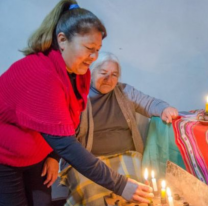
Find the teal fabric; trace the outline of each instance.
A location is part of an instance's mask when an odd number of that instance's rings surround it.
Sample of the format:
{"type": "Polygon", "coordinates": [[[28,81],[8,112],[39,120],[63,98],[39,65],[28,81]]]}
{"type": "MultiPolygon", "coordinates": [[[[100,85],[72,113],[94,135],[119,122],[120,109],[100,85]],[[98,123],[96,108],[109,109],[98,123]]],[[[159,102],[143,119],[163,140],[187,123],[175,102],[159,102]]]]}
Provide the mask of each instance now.
{"type": "Polygon", "coordinates": [[[154,170],[156,174],[157,178],[164,178],[165,176],[166,166],[166,162],[169,160],[176,164],[184,169],[185,169],[185,166],[182,157],[178,148],[175,142],[175,139],[172,124],[167,124],[160,119],[162,118],[156,117],[152,117],[150,123],[150,125],[148,133],[144,152],[143,156],[142,165],[143,171],[147,166],[148,170],[154,170]]]}

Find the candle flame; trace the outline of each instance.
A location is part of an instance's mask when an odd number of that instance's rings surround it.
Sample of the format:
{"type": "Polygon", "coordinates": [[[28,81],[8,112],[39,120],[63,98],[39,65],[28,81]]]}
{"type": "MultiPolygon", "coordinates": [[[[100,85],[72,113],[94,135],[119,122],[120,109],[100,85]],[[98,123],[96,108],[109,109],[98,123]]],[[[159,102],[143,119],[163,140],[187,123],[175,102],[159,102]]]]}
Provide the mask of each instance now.
{"type": "Polygon", "coordinates": [[[166,184],[165,179],[164,181],[163,179],[161,185],[164,190],[166,186],[166,184]]]}
{"type": "Polygon", "coordinates": [[[147,180],[148,178],[148,169],[146,168],[144,172],[144,179],[147,180]]]}
{"type": "Polygon", "coordinates": [[[167,194],[170,198],[171,196],[171,191],[169,187],[167,187],[167,194]]]}
{"type": "Polygon", "coordinates": [[[154,177],[154,171],[152,169],[151,175],[153,179],[154,177]]]}

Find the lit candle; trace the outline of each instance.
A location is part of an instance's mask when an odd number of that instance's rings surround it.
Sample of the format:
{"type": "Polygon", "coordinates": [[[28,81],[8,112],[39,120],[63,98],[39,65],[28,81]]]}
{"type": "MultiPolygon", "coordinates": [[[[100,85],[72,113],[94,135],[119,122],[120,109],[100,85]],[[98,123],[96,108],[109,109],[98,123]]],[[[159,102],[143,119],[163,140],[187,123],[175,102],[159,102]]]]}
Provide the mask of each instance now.
{"type": "MultiPolygon", "coordinates": [[[[145,168],[144,175],[145,183],[146,185],[150,185],[148,179],[148,170],[149,169],[145,168]]],[[[152,206],[153,201],[152,203],[152,198],[147,198],[150,200],[150,204],[149,202],[148,206],[151,204],[152,206]]]]}
{"type": "Polygon", "coordinates": [[[144,177],[146,186],[147,185],[149,185],[148,176],[148,169],[146,168],[144,172],[144,177]]]}
{"type": "Polygon", "coordinates": [[[173,199],[171,195],[171,191],[170,188],[167,188],[168,201],[169,205],[170,206],[174,206],[173,199]]]}
{"type": "Polygon", "coordinates": [[[154,176],[154,171],[151,172],[152,179],[152,183],[154,192],[157,192],[158,191],[156,179],[154,176]]]}
{"type": "Polygon", "coordinates": [[[208,95],[206,99],[205,112],[208,113],[208,95]]]}
{"type": "Polygon", "coordinates": [[[164,179],[161,184],[161,198],[164,199],[166,198],[166,189],[165,191],[166,183],[164,179]]]}

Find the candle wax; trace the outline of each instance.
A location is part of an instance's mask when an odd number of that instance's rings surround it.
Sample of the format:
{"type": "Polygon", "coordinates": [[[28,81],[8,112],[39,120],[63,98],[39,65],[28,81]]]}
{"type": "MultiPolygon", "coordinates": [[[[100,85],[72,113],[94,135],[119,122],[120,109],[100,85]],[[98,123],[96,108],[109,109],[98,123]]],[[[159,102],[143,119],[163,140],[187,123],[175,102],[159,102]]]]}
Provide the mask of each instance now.
{"type": "Polygon", "coordinates": [[[169,198],[168,196],[168,200],[169,206],[174,206],[173,199],[171,195],[169,198]]]}
{"type": "Polygon", "coordinates": [[[156,192],[158,191],[156,180],[157,179],[153,178],[152,179],[153,190],[156,192]]]}

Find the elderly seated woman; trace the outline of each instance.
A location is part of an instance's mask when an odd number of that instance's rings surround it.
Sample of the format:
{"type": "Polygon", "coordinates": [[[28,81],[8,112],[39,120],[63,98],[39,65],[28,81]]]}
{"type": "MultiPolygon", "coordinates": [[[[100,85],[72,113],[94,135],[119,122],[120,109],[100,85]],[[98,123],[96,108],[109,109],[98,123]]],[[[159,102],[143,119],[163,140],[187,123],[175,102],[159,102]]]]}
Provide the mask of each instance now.
{"type": "MultiPolygon", "coordinates": [[[[120,64],[116,56],[110,53],[103,52],[99,54],[98,58],[91,66],[92,77],[88,103],[86,110],[82,113],[78,136],[79,141],[90,151],[104,161],[109,167],[126,176],[142,182],[141,171],[141,160],[144,147],[142,139],[136,123],[136,113],[139,113],[147,117],[158,116],[168,123],[172,122],[172,118],[178,116],[178,112],[176,108],[171,107],[165,102],[145,94],[131,86],[130,85],[118,82],[121,72],[120,64]]],[[[108,190],[94,183],[80,174],[74,169],[69,166],[61,172],[62,182],[70,188],[70,195],[67,201],[66,205],[104,206],[104,196],[110,193],[108,190]]]]}

